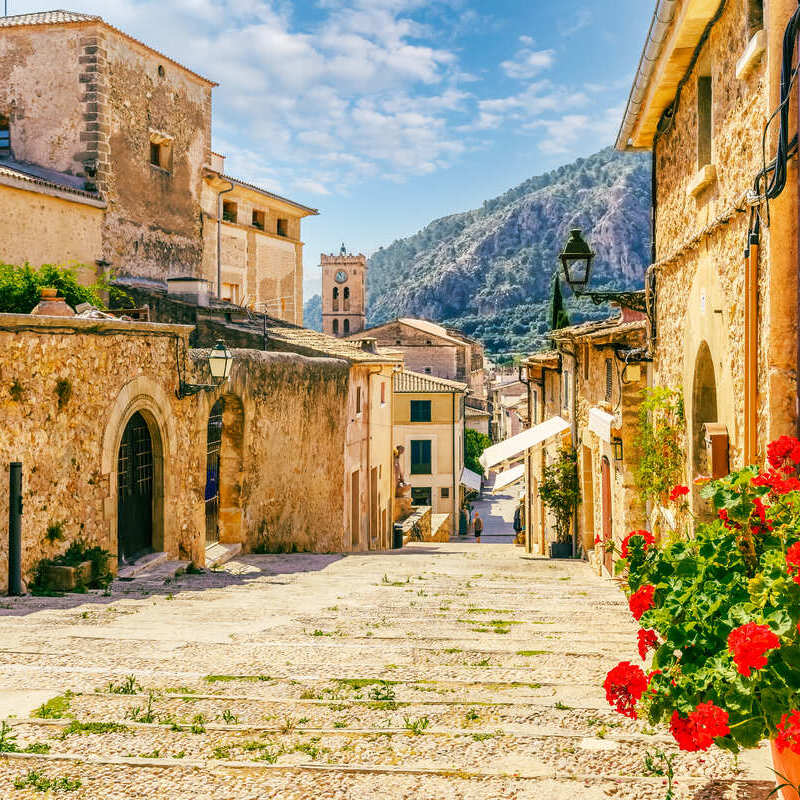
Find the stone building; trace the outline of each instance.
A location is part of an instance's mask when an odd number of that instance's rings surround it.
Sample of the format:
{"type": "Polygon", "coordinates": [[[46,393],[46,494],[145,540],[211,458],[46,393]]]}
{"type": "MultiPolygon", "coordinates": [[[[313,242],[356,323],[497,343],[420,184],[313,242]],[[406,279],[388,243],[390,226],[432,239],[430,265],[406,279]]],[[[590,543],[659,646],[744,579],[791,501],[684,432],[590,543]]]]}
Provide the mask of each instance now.
{"type": "Polygon", "coordinates": [[[87,266],[83,278],[93,280],[98,269],[161,284],[170,276],[205,278],[216,293],[218,238],[225,295],[269,308],[271,314],[301,323],[302,248],[299,220],[315,211],[224,175],[222,160],[211,151],[212,82],[92,15],[55,11],[0,18],[0,60],[4,65],[0,103],[0,259],[10,263],[64,263],[73,260],[87,266]],[[218,209],[226,220],[217,229],[218,209]],[[219,193],[233,187],[230,196],[219,193]]]}
{"type": "Polygon", "coordinates": [[[366,294],[367,260],[364,254],[350,254],[343,243],[339,254],[320,254],[320,266],[322,270],[322,318],[323,332],[329,335],[343,338],[363,331],[366,326],[366,294]]]}
{"type": "MultiPolygon", "coordinates": [[[[379,348],[402,354],[405,365],[409,370],[446,380],[467,383],[470,393],[469,401],[474,407],[486,409],[487,390],[483,346],[476,340],[470,338],[453,328],[443,326],[426,320],[410,318],[400,318],[368,329],[365,334],[375,339],[379,348]]],[[[352,336],[355,340],[361,336],[352,336]]]]}
{"type": "MultiPolygon", "coordinates": [[[[179,397],[182,382],[209,384],[208,352],[189,349],[190,326],[104,320],[4,314],[0,316],[0,345],[6,355],[0,386],[0,477],[7,487],[9,462],[20,461],[23,466],[23,573],[26,579],[39,559],[56,555],[79,537],[103,547],[127,561],[144,551],[164,552],[170,559],[204,565],[207,546],[220,542],[246,549],[332,551],[353,549],[349,505],[342,487],[348,486],[353,389],[347,360],[235,349],[231,379],[213,391],[179,397]],[[47,537],[48,529],[59,529],[60,537],[47,537]]],[[[0,539],[0,582],[7,578],[7,537],[0,539]]],[[[367,546],[366,515],[359,511],[359,548],[367,546]]],[[[0,516],[8,518],[8,492],[0,492],[0,516]]]]}
{"type": "Polygon", "coordinates": [[[646,527],[646,511],[635,482],[635,473],[638,466],[637,434],[639,409],[647,382],[647,365],[638,359],[646,344],[647,324],[643,315],[626,310],[618,318],[585,323],[553,331],[551,335],[560,355],[561,416],[571,422],[577,457],[581,501],[577,513],[576,540],[578,552],[587,558],[592,553],[597,570],[613,576],[613,557],[611,551],[595,546],[596,536],[605,543],[614,542],[618,550],[622,540],[629,531],[646,527]]]}
{"type": "Polygon", "coordinates": [[[450,519],[450,530],[454,530],[460,506],[460,487],[464,461],[465,384],[434,377],[404,369],[394,374],[394,443],[403,447],[402,462],[403,473],[411,487],[412,505],[431,507],[434,514],[448,514],[450,519]]]}
{"type": "MultiPolygon", "coordinates": [[[[761,176],[763,127],[781,101],[780,86],[784,32],[797,4],[788,0],[751,0],[721,4],[704,0],[659,1],[617,141],[618,149],[651,150],[653,165],[653,263],[648,272],[648,293],[653,312],[649,334],[653,362],[650,383],[682,389],[687,422],[686,479],[694,494],[693,477],[763,461],[766,443],[780,434],[794,432],[797,424],[798,325],[797,304],[797,160],[779,152],[778,169],[761,176]],[[706,441],[709,423],[716,423],[720,446],[716,463],[709,462],[706,441]]],[[[776,117],[768,128],[766,161],[773,159],[781,117],[776,117]]],[[[797,125],[794,99],[784,130],[787,142],[797,125]]]]}

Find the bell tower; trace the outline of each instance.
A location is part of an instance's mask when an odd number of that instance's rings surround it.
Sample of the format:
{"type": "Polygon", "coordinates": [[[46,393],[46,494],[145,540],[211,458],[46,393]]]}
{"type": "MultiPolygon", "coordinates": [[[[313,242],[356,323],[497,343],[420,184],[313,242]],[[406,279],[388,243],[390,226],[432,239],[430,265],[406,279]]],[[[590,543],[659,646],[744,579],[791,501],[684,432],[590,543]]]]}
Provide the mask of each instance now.
{"type": "Polygon", "coordinates": [[[349,253],[343,243],[338,254],[320,254],[320,266],[322,270],[322,320],[324,333],[341,338],[363,331],[366,326],[366,280],[367,264],[365,255],[349,253]]]}

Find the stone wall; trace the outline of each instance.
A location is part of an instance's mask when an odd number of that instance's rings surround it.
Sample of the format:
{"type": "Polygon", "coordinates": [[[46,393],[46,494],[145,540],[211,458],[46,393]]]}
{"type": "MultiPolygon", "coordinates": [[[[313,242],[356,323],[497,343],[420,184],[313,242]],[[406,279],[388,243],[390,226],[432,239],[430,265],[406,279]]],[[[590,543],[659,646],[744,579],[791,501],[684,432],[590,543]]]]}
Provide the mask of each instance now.
{"type": "MultiPolygon", "coordinates": [[[[144,417],[153,443],[154,471],[153,548],[204,564],[207,415],[217,397],[226,395],[224,422],[230,429],[223,438],[222,539],[273,549],[339,550],[342,537],[343,501],[341,491],[346,423],[344,410],[348,384],[348,363],[333,359],[313,359],[291,354],[237,351],[231,381],[222,391],[177,399],[176,348],[182,363],[190,331],[185,326],[0,315],[0,345],[7,356],[0,367],[0,483],[7,488],[9,462],[23,462],[23,569],[26,577],[38,559],[57,555],[78,537],[117,552],[117,455],[125,424],[136,411],[144,417]],[[65,538],[50,543],[45,537],[48,527],[60,524],[65,538]]],[[[208,382],[205,354],[187,351],[187,381],[208,382]]],[[[0,588],[7,579],[7,540],[0,537],[0,588]]],[[[8,519],[8,492],[0,490],[0,519],[8,519]]]]}
{"type": "MultiPolygon", "coordinates": [[[[789,14],[797,5],[774,0],[768,5],[769,48],[742,80],[735,77],[736,64],[750,40],[745,3],[728,3],[720,20],[716,23],[682,92],[676,117],[656,145],[657,208],[656,227],[657,295],[655,384],[682,388],[686,407],[688,434],[687,474],[694,474],[697,455],[692,453],[707,416],[696,402],[696,393],[710,388],[696,383],[706,344],[713,369],[717,421],[725,423],[729,434],[731,467],[743,465],[744,373],[744,259],[748,214],[735,211],[736,206],[748,211],[739,201],[761,167],[761,135],[770,109],[776,105],[777,72],[780,66],[780,38],[789,14]],[[692,197],[688,190],[697,173],[697,75],[712,75],[712,159],[717,179],[692,197]],[[712,229],[695,243],[687,244],[708,226],[712,229]],[[722,225],[716,221],[729,214],[722,225]]],[[[787,190],[770,208],[771,227],[762,231],[759,288],[758,449],[762,459],[768,437],[793,430],[795,414],[796,284],[796,175],[794,162],[790,162],[787,190]]],[[[767,159],[774,153],[770,143],[767,159]]]]}

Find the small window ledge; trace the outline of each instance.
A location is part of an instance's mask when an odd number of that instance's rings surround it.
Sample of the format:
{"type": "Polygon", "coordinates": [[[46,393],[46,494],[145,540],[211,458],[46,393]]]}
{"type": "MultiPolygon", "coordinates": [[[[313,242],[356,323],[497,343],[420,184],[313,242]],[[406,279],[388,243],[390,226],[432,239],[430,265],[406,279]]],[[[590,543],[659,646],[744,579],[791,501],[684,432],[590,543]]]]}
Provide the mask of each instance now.
{"type": "Polygon", "coordinates": [[[714,164],[707,164],[700,169],[690,183],[686,193],[690,196],[695,197],[701,192],[715,182],[717,178],[714,164]]]}
{"type": "Polygon", "coordinates": [[[736,78],[740,80],[747,76],[752,70],[761,58],[766,49],[767,40],[766,31],[762,29],[755,33],[749,42],[744,52],[737,62],[735,72],[736,78]]]}

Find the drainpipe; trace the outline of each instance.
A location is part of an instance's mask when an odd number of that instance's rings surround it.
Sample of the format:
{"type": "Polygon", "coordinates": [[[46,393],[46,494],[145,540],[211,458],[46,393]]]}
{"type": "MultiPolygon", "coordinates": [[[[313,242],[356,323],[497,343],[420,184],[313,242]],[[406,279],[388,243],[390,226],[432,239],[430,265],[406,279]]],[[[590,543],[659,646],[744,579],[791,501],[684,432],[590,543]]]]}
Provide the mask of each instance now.
{"type": "MultiPolygon", "coordinates": [[[[576,396],[578,363],[577,350],[573,352],[559,345],[558,350],[572,359],[573,367],[570,385],[571,397],[570,411],[571,415],[570,429],[573,448],[577,454],[578,445],[577,428],[577,400],[576,396]]],[[[573,519],[572,552],[573,558],[577,556],[578,512],[578,504],[576,500],[573,506],[573,519]]]]}
{"type": "MultiPolygon", "coordinates": [[[[367,373],[367,391],[366,395],[367,409],[367,456],[366,460],[367,468],[367,483],[368,507],[369,511],[367,537],[367,550],[371,549],[372,543],[371,530],[371,526],[373,519],[372,496],[371,460],[372,430],[372,415],[373,409],[371,389],[371,378],[375,375],[381,374],[383,370],[382,367],[367,373]]],[[[381,517],[378,513],[378,519],[381,517]]]]}
{"type": "Polygon", "coordinates": [[[455,412],[456,404],[456,392],[451,392],[452,404],[452,437],[451,460],[451,465],[453,488],[453,493],[451,503],[453,519],[452,524],[454,528],[458,524],[458,520],[456,510],[456,473],[455,450],[456,422],[456,416],[455,412]]]}
{"type": "Polygon", "coordinates": [[[216,249],[217,261],[216,265],[217,271],[217,299],[221,300],[221,279],[222,275],[221,260],[221,236],[222,224],[223,204],[222,195],[231,192],[236,187],[231,183],[229,188],[219,191],[217,201],[217,245],[216,249]]]}
{"type": "Polygon", "coordinates": [[[745,418],[744,465],[755,464],[757,456],[757,388],[758,340],[757,321],[758,317],[757,302],[757,276],[759,252],[759,233],[753,232],[750,236],[745,254],[745,343],[745,391],[744,404],[745,418]]]}

